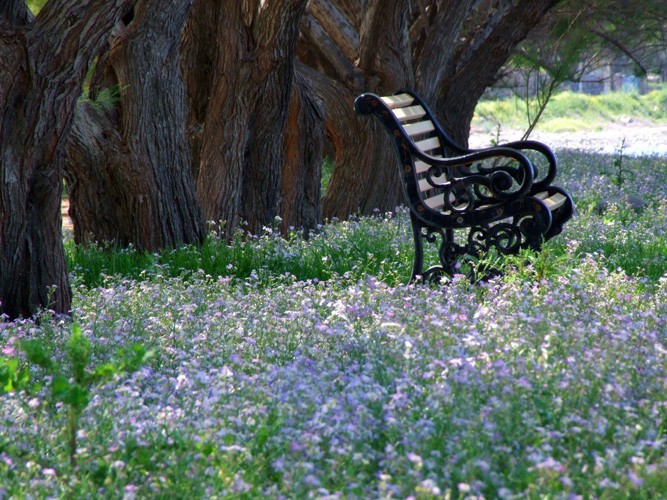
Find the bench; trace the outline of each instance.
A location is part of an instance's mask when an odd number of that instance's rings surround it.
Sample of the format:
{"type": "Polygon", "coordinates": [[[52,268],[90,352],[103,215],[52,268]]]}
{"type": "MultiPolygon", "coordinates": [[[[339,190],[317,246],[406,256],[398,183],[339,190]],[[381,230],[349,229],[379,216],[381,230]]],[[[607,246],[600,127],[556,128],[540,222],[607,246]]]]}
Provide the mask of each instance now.
{"type": "MultiPolygon", "coordinates": [[[[569,193],[552,185],[557,169],[556,159],[551,149],[543,143],[530,140],[513,142],[480,150],[470,150],[457,145],[438,123],[430,109],[417,94],[411,91],[400,91],[393,95],[381,97],[371,93],[362,94],[355,100],[355,111],[362,115],[374,115],[381,121],[394,141],[400,162],[405,197],[410,213],[415,249],[411,281],[437,281],[445,274],[451,276],[467,269],[472,273],[483,256],[515,254],[526,248],[539,250],[543,243],[561,232],[564,224],[573,216],[573,203],[569,193]],[[424,243],[437,244],[438,262],[424,270],[424,243]]],[[[489,274],[497,274],[494,268],[489,274]]]]}

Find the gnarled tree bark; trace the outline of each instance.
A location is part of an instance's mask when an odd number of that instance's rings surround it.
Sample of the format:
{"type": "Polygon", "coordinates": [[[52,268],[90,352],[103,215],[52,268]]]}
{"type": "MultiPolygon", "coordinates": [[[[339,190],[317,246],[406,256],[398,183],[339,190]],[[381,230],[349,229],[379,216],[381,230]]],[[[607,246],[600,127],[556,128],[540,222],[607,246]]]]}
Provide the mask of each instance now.
{"type": "Polygon", "coordinates": [[[64,146],[71,124],[73,113],[89,64],[102,48],[115,23],[133,4],[135,0],[50,0],[34,21],[23,0],[6,0],[0,12],[0,313],[12,318],[33,315],[42,308],[49,308],[58,313],[70,313],[71,296],[63,250],[60,211],[64,146]]]}
{"type": "Polygon", "coordinates": [[[195,7],[194,17],[186,32],[184,45],[186,53],[196,56],[191,62],[187,55],[184,62],[191,109],[189,120],[191,136],[190,143],[202,147],[195,155],[200,161],[193,169],[197,174],[197,196],[207,220],[224,223],[225,233],[229,237],[243,220],[250,232],[257,233],[266,225],[271,225],[280,212],[280,190],[285,148],[285,126],[287,122],[289,100],[292,93],[294,48],[298,34],[299,22],[307,0],[238,2],[220,7],[217,1],[201,0],[195,7]],[[211,70],[203,93],[199,87],[196,75],[204,76],[193,63],[203,59],[211,70]],[[198,36],[193,30],[202,29],[202,17],[207,15],[213,25],[207,24],[203,30],[214,35],[213,40],[198,36]],[[216,48],[212,51],[201,45],[212,43],[216,48]]]}
{"type": "Polygon", "coordinates": [[[310,81],[303,77],[302,73],[296,70],[286,127],[284,164],[281,179],[281,230],[283,234],[289,233],[291,229],[302,229],[305,236],[322,221],[321,198],[322,160],[324,144],[324,133],[321,124],[324,112],[321,101],[317,98],[310,81]]]}
{"type": "Polygon", "coordinates": [[[320,72],[308,71],[304,66],[299,70],[308,78],[324,109],[323,126],[332,148],[334,169],[323,203],[323,215],[325,219],[346,218],[353,214],[370,214],[377,210],[384,212],[394,210],[401,202],[401,188],[396,156],[386,138],[386,133],[375,124],[355,116],[353,109],[354,98],[363,91],[389,92],[402,87],[412,87],[414,82],[410,44],[407,34],[409,9],[407,1],[370,0],[366,11],[351,12],[351,5],[335,1],[315,0],[310,3],[307,17],[302,25],[303,39],[298,54],[310,65],[318,68],[320,72]],[[330,51],[329,47],[343,45],[340,51],[330,51]],[[344,37],[337,33],[336,25],[345,33],[344,37]]]}
{"type": "Polygon", "coordinates": [[[77,111],[75,126],[69,144],[67,171],[71,211],[77,243],[110,242],[122,246],[133,245],[140,250],[153,251],[185,244],[202,242],[205,234],[204,220],[196,200],[191,168],[190,148],[186,136],[186,121],[187,113],[185,87],[180,72],[180,37],[192,4],[192,0],[139,0],[128,24],[113,41],[108,54],[98,63],[91,93],[97,104],[83,103],[77,111]],[[101,95],[105,89],[117,89],[118,102],[103,102],[101,95]]]}

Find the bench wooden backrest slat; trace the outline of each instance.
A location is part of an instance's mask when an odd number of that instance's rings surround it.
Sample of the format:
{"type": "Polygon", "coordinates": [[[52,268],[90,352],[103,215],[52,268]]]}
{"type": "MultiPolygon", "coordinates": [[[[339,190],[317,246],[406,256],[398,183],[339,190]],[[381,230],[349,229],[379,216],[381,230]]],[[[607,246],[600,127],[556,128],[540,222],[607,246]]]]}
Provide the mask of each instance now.
{"type": "MultiPolygon", "coordinates": [[[[560,193],[555,193],[550,196],[548,192],[544,191],[534,195],[534,197],[544,202],[548,209],[552,212],[559,208],[566,203],[567,197],[560,193]]],[[[445,205],[444,196],[443,192],[424,198],[424,204],[430,208],[436,210],[442,209],[445,205]]],[[[426,192],[432,189],[436,189],[424,178],[419,181],[419,187],[421,192],[426,192]]],[[[476,208],[478,209],[484,209],[491,205],[483,205],[476,208]]],[[[437,182],[441,182],[445,179],[433,179],[437,182]]]]}
{"type": "Polygon", "coordinates": [[[444,198],[444,194],[441,193],[429,198],[424,199],[424,203],[430,208],[435,210],[440,209],[445,206],[444,198]]]}
{"type": "MultiPolygon", "coordinates": [[[[419,188],[420,192],[425,192],[436,188],[430,184],[426,177],[424,177],[418,181],[419,188]]],[[[432,180],[436,183],[447,183],[447,177],[443,174],[438,177],[433,177],[432,180]]]]}
{"type": "Polygon", "coordinates": [[[549,210],[553,212],[555,210],[563,205],[567,201],[567,197],[560,193],[554,193],[553,195],[543,200],[547,206],[549,210]]]}
{"type": "MultiPolygon", "coordinates": [[[[406,134],[412,138],[426,134],[430,134],[436,130],[434,123],[429,119],[418,121],[414,121],[427,115],[425,108],[421,106],[409,106],[414,102],[414,98],[408,94],[401,94],[393,96],[381,98],[402,125],[406,134]]],[[[418,190],[424,194],[423,199],[424,203],[432,209],[438,210],[445,206],[444,197],[425,178],[418,180],[418,190]],[[429,196],[429,190],[433,195],[429,196]]],[[[423,152],[436,157],[441,157],[442,146],[438,136],[431,136],[415,142],[415,146],[423,152]]],[[[418,175],[425,173],[431,167],[427,163],[418,160],[414,162],[416,171],[418,175]]],[[[433,178],[433,182],[447,182],[447,177],[443,174],[437,178],[433,178]]]]}
{"type": "Polygon", "coordinates": [[[426,115],[426,110],[422,106],[418,105],[416,106],[411,106],[392,110],[397,119],[402,122],[419,119],[426,115]]]}
{"type": "Polygon", "coordinates": [[[406,106],[414,102],[414,98],[408,94],[398,94],[400,95],[386,96],[381,98],[384,103],[390,108],[392,109],[406,106]]]}
{"type": "Polygon", "coordinates": [[[412,137],[421,134],[432,132],[435,130],[435,126],[431,120],[426,120],[420,122],[412,123],[404,125],[404,129],[409,136],[412,137]]]}
{"type": "MultiPolygon", "coordinates": [[[[421,151],[426,153],[441,148],[441,144],[438,137],[433,137],[416,142],[415,144],[421,151]]],[[[434,156],[440,156],[438,155],[431,155],[434,156]]]]}
{"type": "Polygon", "coordinates": [[[555,210],[563,205],[567,201],[567,197],[560,193],[556,192],[550,196],[548,191],[544,191],[533,195],[536,198],[544,202],[549,210],[553,212],[555,210]]]}
{"type": "Polygon", "coordinates": [[[414,162],[415,168],[417,174],[421,174],[427,171],[427,170],[432,166],[420,160],[418,160],[414,162]]]}

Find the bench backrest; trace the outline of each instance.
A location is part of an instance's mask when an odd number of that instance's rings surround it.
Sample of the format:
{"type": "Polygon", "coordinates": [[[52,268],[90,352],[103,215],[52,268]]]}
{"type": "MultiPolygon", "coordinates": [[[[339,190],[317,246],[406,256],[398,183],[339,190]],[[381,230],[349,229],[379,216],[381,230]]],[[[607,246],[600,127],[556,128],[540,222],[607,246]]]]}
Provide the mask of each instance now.
{"type": "MultiPolygon", "coordinates": [[[[426,108],[421,104],[409,93],[404,93],[380,98],[398,121],[407,135],[413,140],[417,148],[430,156],[441,158],[445,156],[445,152],[434,122],[426,108]]],[[[427,180],[426,173],[431,166],[425,162],[420,160],[414,160],[414,165],[418,189],[423,202],[430,208],[438,210],[445,206],[444,195],[427,180]]],[[[449,180],[444,172],[439,176],[433,176],[432,180],[438,182],[445,182],[449,180]]]]}
{"type": "MultiPolygon", "coordinates": [[[[389,96],[381,97],[370,93],[359,96],[354,105],[359,114],[373,114],[380,118],[396,142],[403,171],[404,186],[408,200],[414,207],[424,206],[436,212],[448,212],[444,190],[433,185],[446,183],[454,180],[445,168],[435,176],[431,165],[415,155],[415,149],[433,158],[447,158],[459,155],[466,151],[457,146],[440,127],[430,110],[419,97],[408,91],[389,96]]],[[[454,200],[450,195],[450,207],[454,200]]]]}
{"type": "Polygon", "coordinates": [[[517,149],[506,147],[498,147],[472,151],[457,146],[441,127],[425,103],[411,91],[401,91],[391,96],[381,97],[371,93],[362,94],[355,100],[356,112],[363,115],[373,115],[380,119],[394,141],[401,165],[405,195],[412,212],[426,223],[443,226],[465,227],[483,220],[502,217],[504,212],[503,205],[525,194],[531,189],[535,170],[530,161],[517,149]]]}

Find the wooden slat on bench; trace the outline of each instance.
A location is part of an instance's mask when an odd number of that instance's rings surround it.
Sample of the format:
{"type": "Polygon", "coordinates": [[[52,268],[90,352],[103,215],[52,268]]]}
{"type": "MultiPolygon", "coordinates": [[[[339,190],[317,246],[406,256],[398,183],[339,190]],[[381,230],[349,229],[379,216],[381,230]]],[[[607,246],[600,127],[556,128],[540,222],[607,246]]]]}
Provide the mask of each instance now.
{"type": "Polygon", "coordinates": [[[562,206],[566,202],[567,198],[563,194],[559,193],[555,193],[542,201],[546,204],[550,211],[553,211],[562,206]]]}
{"type": "Polygon", "coordinates": [[[435,126],[431,120],[427,120],[423,121],[409,124],[407,124],[403,127],[407,134],[412,137],[421,134],[431,132],[435,130],[435,126]]]}
{"type": "MultiPolygon", "coordinates": [[[[434,188],[434,186],[430,184],[426,177],[418,181],[419,191],[424,192],[434,188]]],[[[438,177],[432,177],[432,181],[436,183],[446,183],[448,178],[443,174],[438,177]]]]}
{"type": "Polygon", "coordinates": [[[420,174],[425,172],[432,166],[422,161],[419,160],[414,162],[416,173],[420,174]]]}
{"type": "Polygon", "coordinates": [[[420,118],[426,115],[425,109],[421,106],[417,105],[418,106],[411,106],[392,110],[394,114],[402,123],[403,121],[414,120],[420,118]]]}
{"type": "Polygon", "coordinates": [[[398,94],[400,95],[387,96],[381,98],[384,103],[390,108],[392,109],[409,105],[415,100],[411,95],[407,94],[398,94]]]}
{"type": "MultiPolygon", "coordinates": [[[[534,195],[537,198],[543,201],[551,212],[562,206],[567,201],[567,197],[560,193],[555,193],[549,197],[549,193],[545,191],[534,195]]],[[[444,198],[444,194],[440,193],[424,199],[424,204],[430,208],[435,210],[440,209],[445,206],[444,198]]],[[[424,192],[435,188],[425,179],[421,179],[419,182],[419,188],[421,192],[424,192]]],[[[442,179],[433,179],[437,182],[445,182],[444,175],[442,179]]],[[[486,206],[481,206],[480,209],[488,207],[486,206]]]]}
{"type": "Polygon", "coordinates": [[[424,199],[424,204],[426,204],[429,208],[434,209],[439,209],[445,206],[444,198],[444,194],[439,194],[432,197],[424,199]]]}
{"type": "MultiPolygon", "coordinates": [[[[424,199],[424,203],[430,208],[436,210],[442,209],[445,205],[444,198],[444,194],[442,193],[437,195],[424,199]]],[[[466,208],[467,204],[461,204],[455,207],[456,208],[462,210],[466,208]]],[[[490,205],[486,205],[478,208],[486,208],[490,205]]]]}
{"type": "Polygon", "coordinates": [[[420,141],[416,142],[415,144],[421,151],[426,152],[441,148],[441,144],[437,136],[420,141]]]}
{"type": "Polygon", "coordinates": [[[539,199],[545,203],[550,211],[553,211],[562,206],[566,202],[567,198],[563,194],[559,193],[554,193],[553,195],[549,195],[548,191],[544,191],[534,195],[535,198],[539,199]]]}

